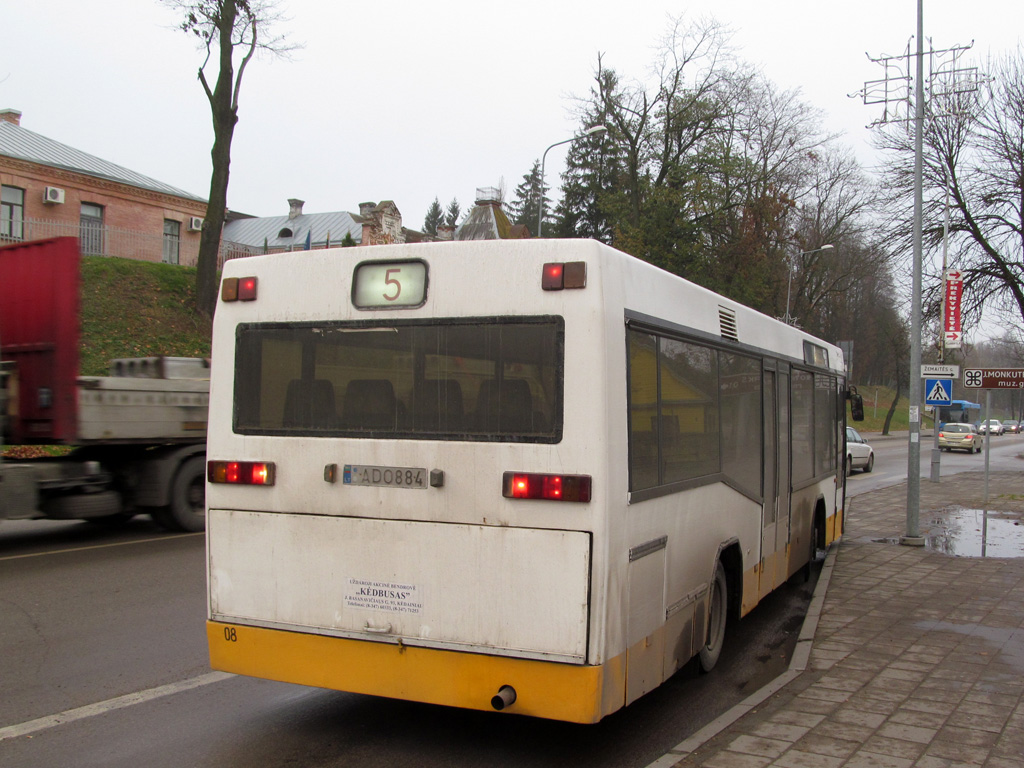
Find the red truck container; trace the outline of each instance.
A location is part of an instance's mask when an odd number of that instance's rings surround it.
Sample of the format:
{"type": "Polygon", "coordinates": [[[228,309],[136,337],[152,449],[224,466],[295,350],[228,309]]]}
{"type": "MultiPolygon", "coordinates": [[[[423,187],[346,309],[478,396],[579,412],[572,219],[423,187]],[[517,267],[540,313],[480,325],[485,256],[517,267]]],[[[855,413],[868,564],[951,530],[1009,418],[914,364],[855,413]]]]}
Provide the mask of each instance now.
{"type": "Polygon", "coordinates": [[[72,236],[0,247],[0,357],[17,369],[18,385],[16,401],[10,404],[10,441],[14,443],[74,443],[76,436],[76,379],[78,374],[80,271],[78,242],[72,236]]]}
{"type": "Polygon", "coordinates": [[[205,447],[209,381],[208,360],[164,357],[112,361],[110,377],[79,377],[78,372],[80,280],[81,273],[78,240],[68,237],[0,246],[0,436],[10,444],[58,444],[74,446],[70,454],[59,458],[0,462],[0,519],[33,518],[121,520],[145,511],[167,529],[193,531],[205,528],[205,447]]]}

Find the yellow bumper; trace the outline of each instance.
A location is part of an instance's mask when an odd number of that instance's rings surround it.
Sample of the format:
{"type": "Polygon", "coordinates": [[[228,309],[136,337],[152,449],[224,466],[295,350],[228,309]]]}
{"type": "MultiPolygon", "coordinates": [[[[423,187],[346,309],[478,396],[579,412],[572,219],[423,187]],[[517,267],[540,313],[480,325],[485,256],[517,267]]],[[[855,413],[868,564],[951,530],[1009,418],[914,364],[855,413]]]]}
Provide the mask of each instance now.
{"type": "Polygon", "coordinates": [[[603,666],[576,665],[399,645],[207,621],[207,631],[211,668],[238,674],[336,690],[480,710],[492,711],[491,699],[503,685],[513,686],[517,694],[516,702],[502,712],[581,723],[594,723],[625,704],[625,665],[615,660],[603,666]]]}

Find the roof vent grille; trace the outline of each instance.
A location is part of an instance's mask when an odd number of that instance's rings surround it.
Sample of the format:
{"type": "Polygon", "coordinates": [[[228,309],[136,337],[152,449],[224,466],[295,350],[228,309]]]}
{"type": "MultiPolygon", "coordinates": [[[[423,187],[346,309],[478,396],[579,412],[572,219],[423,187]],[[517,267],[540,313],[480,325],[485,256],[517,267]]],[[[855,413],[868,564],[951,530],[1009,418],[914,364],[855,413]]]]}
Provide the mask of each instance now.
{"type": "Polygon", "coordinates": [[[720,334],[724,338],[739,342],[736,316],[735,311],[719,305],[720,334]]]}

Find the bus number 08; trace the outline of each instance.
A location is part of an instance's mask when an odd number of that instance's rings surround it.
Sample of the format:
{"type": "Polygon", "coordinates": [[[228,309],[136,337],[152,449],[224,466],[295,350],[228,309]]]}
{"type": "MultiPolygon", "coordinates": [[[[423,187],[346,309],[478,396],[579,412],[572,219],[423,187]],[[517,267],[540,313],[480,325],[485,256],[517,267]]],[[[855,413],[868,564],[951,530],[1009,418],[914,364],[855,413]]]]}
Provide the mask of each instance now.
{"type": "Polygon", "coordinates": [[[237,631],[235,627],[224,627],[224,639],[228,642],[237,642],[237,631]]]}

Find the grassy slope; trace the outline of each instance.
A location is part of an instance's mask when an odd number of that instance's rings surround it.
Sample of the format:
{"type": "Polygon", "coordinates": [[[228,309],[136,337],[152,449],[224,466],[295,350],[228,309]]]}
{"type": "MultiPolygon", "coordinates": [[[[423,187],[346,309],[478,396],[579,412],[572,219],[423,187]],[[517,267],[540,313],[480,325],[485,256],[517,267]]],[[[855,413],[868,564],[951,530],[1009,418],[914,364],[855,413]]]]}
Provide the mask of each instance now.
{"type": "Polygon", "coordinates": [[[186,357],[210,357],[210,323],[194,313],[195,269],[126,259],[82,256],[80,375],[107,375],[110,359],[163,355],[186,357]]]}

